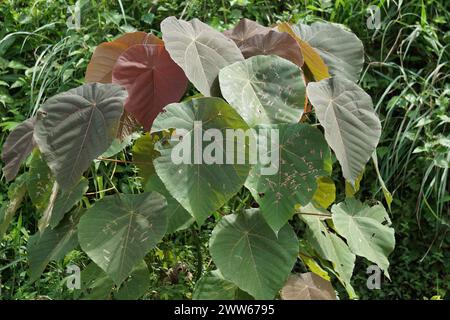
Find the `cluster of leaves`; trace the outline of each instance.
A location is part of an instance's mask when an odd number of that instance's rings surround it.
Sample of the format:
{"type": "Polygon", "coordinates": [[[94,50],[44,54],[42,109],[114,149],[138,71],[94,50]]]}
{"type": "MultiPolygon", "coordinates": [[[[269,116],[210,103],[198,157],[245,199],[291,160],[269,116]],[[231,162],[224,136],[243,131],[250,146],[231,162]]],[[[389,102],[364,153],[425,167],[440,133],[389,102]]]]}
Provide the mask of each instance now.
{"type": "MultiPolygon", "coordinates": [[[[443,297],[448,289],[448,249],[450,244],[448,234],[448,192],[445,166],[435,166],[434,159],[450,149],[434,142],[435,137],[448,136],[448,124],[442,123],[441,117],[448,114],[448,39],[450,34],[446,27],[450,12],[446,1],[438,0],[392,2],[371,1],[381,9],[380,29],[367,28],[368,4],[362,1],[289,1],[241,0],[219,1],[210,0],[190,1],[159,0],[157,4],[147,1],[126,1],[121,2],[81,0],[81,27],[67,30],[66,21],[70,14],[65,0],[32,2],[19,0],[4,0],[0,6],[0,55],[3,59],[0,65],[0,80],[1,145],[11,129],[29,115],[48,97],[83,83],[85,69],[97,43],[115,38],[118,34],[139,30],[150,30],[159,35],[159,23],[169,15],[181,16],[187,19],[197,17],[219,30],[227,29],[245,16],[268,26],[280,21],[311,23],[323,20],[344,24],[357,34],[365,46],[365,67],[359,84],[372,96],[383,126],[382,135],[377,151],[381,174],[395,196],[392,206],[393,225],[396,231],[396,250],[389,256],[391,281],[383,281],[381,290],[366,289],[366,261],[357,259],[351,282],[362,299],[396,299],[429,297],[436,294],[443,297]],[[417,146],[433,146],[422,152],[411,153],[417,146]],[[422,117],[427,117],[427,121],[415,126],[422,117]]],[[[66,298],[61,292],[64,269],[67,263],[85,264],[78,261],[71,262],[72,256],[84,256],[86,264],[90,261],[81,251],[75,250],[61,262],[52,262],[39,282],[28,283],[26,250],[27,234],[33,234],[37,229],[36,222],[40,215],[26,196],[7,234],[0,244],[0,257],[3,297],[32,298],[37,294],[66,298]]],[[[122,192],[129,193],[142,191],[140,181],[131,159],[129,147],[113,157],[124,162],[95,161],[85,176],[89,182],[89,192],[83,197],[84,204],[114,192],[114,185],[122,192]]],[[[166,236],[146,257],[154,256],[161,248],[170,246],[163,259],[153,262],[151,281],[152,292],[144,297],[180,297],[175,290],[190,291],[181,284],[176,286],[156,282],[155,269],[164,274],[174,263],[170,250],[193,267],[195,257],[189,236],[195,225],[187,230],[166,236]]],[[[369,162],[358,196],[364,199],[372,198],[381,200],[383,195],[375,172],[369,162]]],[[[227,213],[252,204],[252,196],[243,189],[219,212],[227,213]]],[[[213,267],[205,247],[214,221],[221,217],[216,213],[201,230],[205,271],[213,267]]],[[[344,185],[339,181],[340,167],[333,165],[338,200],[344,199],[344,185]]],[[[0,202],[6,203],[8,183],[0,179],[0,202]]],[[[295,271],[306,272],[300,260],[295,267],[295,271]]],[[[21,172],[30,166],[28,160],[21,172]]],[[[302,228],[296,228],[297,234],[302,234],[302,228]]]]}
{"type": "MultiPolygon", "coordinates": [[[[329,145],[334,151],[350,189],[355,189],[362,170],[376,148],[381,132],[370,98],[356,83],[363,64],[363,48],[356,36],[337,25],[318,23],[311,26],[280,24],[274,30],[245,19],[234,28],[222,34],[196,19],[188,22],[171,17],[161,23],[164,42],[154,36],[139,32],[127,34],[112,42],[102,44],[96,50],[87,69],[86,84],[48,99],[35,116],[18,126],[6,140],[2,155],[5,162],[4,173],[9,181],[15,177],[22,162],[33,149],[34,166],[16,182],[18,190],[4,210],[2,226],[7,226],[27,190],[38,209],[42,209],[38,232],[28,241],[32,280],[36,280],[50,260],[56,260],[79,244],[95,264],[84,271],[105,272],[109,290],[115,285],[129,293],[128,287],[140,283],[139,275],[146,273],[142,258],[167,233],[185,228],[195,220],[199,224],[221,207],[244,186],[251,192],[260,207],[227,215],[215,226],[210,242],[210,253],[219,271],[201,278],[198,289],[204,281],[229,282],[234,293],[244,291],[256,298],[273,298],[284,283],[299,255],[298,239],[287,221],[297,212],[305,220],[310,234],[302,256],[311,258],[311,252],[334,272],[351,296],[355,296],[350,281],[356,254],[375,262],[387,273],[388,263],[387,257],[394,247],[394,238],[388,215],[381,205],[370,207],[352,198],[332,206],[330,215],[326,210],[334,201],[334,183],[326,178],[331,172],[329,145]],[[279,129],[280,135],[280,168],[275,176],[264,177],[259,173],[260,165],[228,164],[189,165],[172,163],[170,155],[180,141],[164,139],[172,129],[185,129],[187,133],[182,140],[191,138],[195,120],[219,130],[267,127],[279,129]],[[80,205],[72,211],[88,188],[83,176],[92,161],[103,154],[111,156],[130,142],[130,137],[139,124],[151,131],[136,141],[136,162],[142,170],[146,193],[137,194],[118,194],[104,197],[86,210],[80,205]],[[177,103],[186,90],[188,79],[204,96],[177,103]],[[307,123],[311,109],[309,102],[314,106],[317,118],[326,135],[307,123]]],[[[318,273],[328,281],[328,275],[324,271],[318,273]]]]}

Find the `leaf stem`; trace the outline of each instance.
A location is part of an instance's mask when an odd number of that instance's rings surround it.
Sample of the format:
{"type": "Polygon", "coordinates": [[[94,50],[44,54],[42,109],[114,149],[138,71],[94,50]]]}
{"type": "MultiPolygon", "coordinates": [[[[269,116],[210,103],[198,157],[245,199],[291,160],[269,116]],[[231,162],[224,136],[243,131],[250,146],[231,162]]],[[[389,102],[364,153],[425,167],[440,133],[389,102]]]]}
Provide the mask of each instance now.
{"type": "Polygon", "coordinates": [[[100,161],[106,161],[118,163],[125,164],[148,164],[148,162],[140,162],[124,160],[115,159],[109,158],[97,157],[96,159],[100,161]]]}
{"type": "Polygon", "coordinates": [[[314,213],[300,212],[296,212],[297,214],[302,215],[320,216],[326,217],[330,217],[333,215],[329,214],[324,214],[314,213]]]}

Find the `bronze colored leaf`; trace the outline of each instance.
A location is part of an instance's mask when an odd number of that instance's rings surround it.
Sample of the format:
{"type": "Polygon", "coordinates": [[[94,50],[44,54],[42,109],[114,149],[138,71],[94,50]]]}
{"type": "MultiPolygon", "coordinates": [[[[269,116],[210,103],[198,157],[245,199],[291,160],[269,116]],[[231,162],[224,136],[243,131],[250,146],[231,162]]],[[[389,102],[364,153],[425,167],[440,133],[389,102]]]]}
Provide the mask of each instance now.
{"type": "Polygon", "coordinates": [[[101,44],[96,48],[92,57],[88,65],[85,78],[86,82],[112,83],[112,70],[119,56],[130,47],[137,44],[163,44],[162,40],[155,36],[144,32],[134,32],[132,33],[127,33],[115,40],[110,42],[105,42],[101,44]]]}
{"type": "Polygon", "coordinates": [[[224,31],[223,34],[227,37],[235,42],[238,47],[240,47],[249,39],[256,35],[261,34],[263,35],[268,33],[271,29],[263,26],[254,21],[245,18],[240,20],[238,24],[232,29],[224,31]]]}
{"type": "MultiPolygon", "coordinates": [[[[86,82],[112,83],[112,70],[119,56],[130,47],[136,44],[163,44],[162,40],[155,36],[144,32],[134,32],[132,33],[127,33],[113,41],[100,44],[95,50],[87,69],[85,78],[86,82]]],[[[125,110],[121,118],[119,128],[116,137],[122,140],[135,131],[136,131],[139,125],[134,117],[125,110]]]]}
{"type": "Polygon", "coordinates": [[[20,168],[20,165],[31,152],[35,146],[35,142],[33,138],[33,132],[36,118],[34,117],[24,121],[16,127],[8,136],[4,144],[1,156],[3,161],[5,162],[5,166],[2,169],[7,181],[13,180],[16,176],[20,168]]]}
{"type": "Polygon", "coordinates": [[[124,108],[135,117],[137,121],[143,125],[144,129],[148,130],[156,117],[163,108],[169,103],[178,102],[185,92],[188,81],[183,71],[170,57],[163,45],[145,45],[139,44],[131,47],[120,56],[117,61],[113,71],[113,83],[121,85],[127,89],[128,93],[128,97],[124,108]]]}
{"type": "Polygon", "coordinates": [[[297,66],[302,67],[304,62],[300,46],[294,38],[287,33],[283,33],[271,30],[267,33],[263,34],[257,34],[245,41],[239,46],[244,57],[247,58],[257,55],[277,55],[290,61],[296,64],[297,66]]]}
{"type": "Polygon", "coordinates": [[[281,292],[281,296],[283,300],[336,300],[336,294],[330,282],[311,272],[301,274],[291,275],[283,288],[281,292]]]}

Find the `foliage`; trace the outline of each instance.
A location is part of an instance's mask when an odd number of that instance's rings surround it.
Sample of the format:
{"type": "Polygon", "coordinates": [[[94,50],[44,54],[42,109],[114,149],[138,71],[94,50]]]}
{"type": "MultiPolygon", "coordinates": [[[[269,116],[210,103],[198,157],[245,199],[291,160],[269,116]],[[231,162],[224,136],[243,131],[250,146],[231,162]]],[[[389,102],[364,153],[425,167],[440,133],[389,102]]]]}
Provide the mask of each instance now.
{"type": "MultiPolygon", "coordinates": [[[[172,14],[188,19],[197,16],[219,30],[228,29],[244,15],[269,26],[278,21],[302,21],[302,27],[311,23],[314,15],[332,21],[347,24],[364,41],[369,60],[360,85],[375,98],[375,108],[382,116],[383,134],[378,152],[381,174],[394,193],[393,220],[397,239],[410,239],[411,243],[401,240],[391,258],[391,272],[392,283],[383,283],[390,291],[369,292],[365,289],[363,264],[356,260],[356,291],[364,297],[415,297],[432,296],[437,285],[437,294],[445,295],[445,279],[439,279],[439,275],[448,274],[442,267],[445,263],[446,234],[448,199],[446,188],[447,172],[445,158],[448,152],[445,141],[448,93],[444,86],[448,55],[443,44],[445,35],[437,32],[448,11],[437,1],[430,1],[438,6],[434,10],[432,5],[422,6],[416,2],[405,4],[401,8],[391,4],[380,4],[390,23],[383,23],[381,31],[365,30],[366,8],[357,2],[337,2],[333,5],[309,2],[306,8],[298,4],[261,1],[237,2],[222,4],[211,1],[195,1],[181,4],[163,1],[154,6],[137,2],[114,4],[101,3],[93,20],[89,11],[91,4],[87,1],[81,3],[88,23],[83,23],[81,29],[65,30],[66,7],[57,2],[46,7],[39,1],[31,8],[24,4],[22,16],[3,6],[5,23],[4,36],[0,46],[7,63],[2,65],[2,102],[6,112],[2,120],[2,128],[12,128],[27,116],[34,114],[43,101],[54,94],[82,84],[83,74],[89,58],[85,50],[92,52],[97,44],[123,32],[136,31],[131,25],[141,30],[158,32],[159,21],[172,14]],[[59,23],[42,27],[38,12],[45,12],[48,18],[59,23]],[[433,214],[419,219],[423,225],[420,232],[412,216],[416,211],[421,214],[433,214]],[[420,270],[433,271],[420,273],[427,274],[426,279],[416,278],[420,270]],[[423,68],[418,61],[437,61],[423,68]],[[414,168],[428,168],[422,176],[414,168]],[[30,30],[29,34],[14,33],[17,30],[30,30]],[[419,268],[413,268],[419,260],[424,262],[419,268]],[[411,282],[411,289],[405,288],[405,282],[411,282]],[[429,231],[435,225],[436,236],[429,231]],[[411,29],[411,35],[403,35],[411,29]]],[[[167,253],[180,252],[178,247],[169,245],[170,249],[161,257],[159,249],[176,239],[183,238],[182,243],[186,246],[179,257],[196,269],[196,278],[200,277],[202,264],[208,269],[214,268],[204,247],[210,231],[220,216],[257,205],[248,192],[241,190],[210,217],[200,232],[193,227],[166,237],[145,258],[150,270],[151,287],[154,291],[143,296],[147,298],[191,297],[192,280],[182,280],[177,284],[169,284],[161,279],[169,267],[165,261],[167,253]],[[193,242],[197,246],[194,250],[189,246],[193,242]]],[[[89,190],[76,207],[89,207],[107,194],[118,192],[139,193],[146,188],[139,176],[143,170],[136,170],[131,161],[130,149],[119,150],[113,161],[95,160],[85,175],[89,182],[89,190]]],[[[28,199],[24,198],[23,207],[13,221],[12,231],[5,237],[6,279],[16,268],[26,268],[24,249],[11,251],[11,238],[17,243],[26,243],[28,230],[34,233],[37,220],[42,216],[32,208],[28,199]],[[22,219],[26,220],[26,229],[21,227],[22,219]]],[[[375,183],[368,185],[368,181],[377,181],[370,166],[365,171],[357,197],[372,198],[381,188],[375,183]]],[[[52,286],[53,279],[62,279],[63,267],[69,262],[66,257],[62,265],[51,263],[40,282],[52,286]]],[[[21,280],[10,280],[6,285],[22,282],[19,291],[8,287],[7,291],[30,298],[35,297],[34,289],[23,283],[26,269],[22,269],[21,280]]],[[[333,262],[323,255],[317,262],[339,278],[339,272],[324,259],[333,262]]],[[[325,223],[318,221],[332,238],[342,239],[335,235],[333,226],[327,218],[325,223]]],[[[49,290],[59,297],[69,297],[58,282],[49,290]]],[[[249,50],[256,50],[266,37],[259,35],[250,42],[249,50]]],[[[303,52],[314,52],[306,41],[297,42],[303,52]]],[[[302,264],[315,265],[300,252],[301,261],[297,262],[295,270],[302,264]]],[[[89,259],[83,255],[74,263],[86,266],[89,259]]],[[[338,202],[343,198],[341,183],[337,182],[338,202]]],[[[170,193],[156,190],[164,195],[170,204],[170,193]]],[[[306,66],[314,65],[304,53],[306,66]]],[[[3,208],[12,207],[5,198],[3,208]]],[[[335,164],[333,178],[340,171],[335,164]]],[[[248,58],[247,51],[241,48],[244,57],[248,58]]],[[[310,121],[314,121],[312,114],[307,112],[310,121]]],[[[295,219],[290,223],[296,226],[299,222],[295,219]]],[[[176,263],[172,256],[167,263],[176,263]]],[[[133,151],[133,161],[139,167],[133,151]]],[[[178,202],[171,198],[176,209],[178,202]]],[[[154,186],[146,191],[156,191],[154,186]]]]}

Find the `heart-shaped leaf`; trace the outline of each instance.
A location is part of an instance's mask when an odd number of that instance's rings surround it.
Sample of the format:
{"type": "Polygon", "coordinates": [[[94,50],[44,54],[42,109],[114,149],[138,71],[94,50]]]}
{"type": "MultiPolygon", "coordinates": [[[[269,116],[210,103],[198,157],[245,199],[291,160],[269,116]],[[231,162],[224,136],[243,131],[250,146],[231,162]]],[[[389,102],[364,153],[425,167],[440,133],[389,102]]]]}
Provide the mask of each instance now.
{"type": "Polygon", "coordinates": [[[217,78],[220,70],[224,67],[235,62],[245,60],[235,43],[219,32],[197,19],[194,19],[188,22],[182,20],[178,20],[174,17],[168,17],[161,22],[161,29],[165,46],[171,57],[184,71],[187,77],[204,96],[216,96],[220,95],[219,87],[217,78]]]}
{"type": "Polygon", "coordinates": [[[112,83],[112,74],[113,68],[119,56],[129,48],[134,45],[139,44],[157,44],[161,45],[163,44],[162,40],[155,36],[144,32],[135,32],[131,33],[127,33],[115,40],[110,42],[105,42],[97,46],[87,68],[85,78],[86,82],[112,83]]]}
{"type": "Polygon", "coordinates": [[[267,34],[271,29],[263,26],[254,21],[244,18],[239,21],[239,22],[233,29],[224,31],[223,34],[230,39],[234,41],[239,48],[249,39],[256,35],[261,34],[267,34]]]}
{"type": "Polygon", "coordinates": [[[2,170],[7,181],[11,181],[16,177],[22,163],[32,151],[35,146],[35,142],[33,136],[33,132],[36,119],[33,117],[24,121],[14,128],[4,142],[1,157],[5,164],[2,170]]]}
{"type": "MultiPolygon", "coordinates": [[[[262,175],[262,168],[268,165],[257,164],[252,168],[245,185],[251,192],[253,196],[260,206],[262,214],[270,226],[276,231],[283,227],[286,223],[295,213],[295,207],[298,203],[305,205],[310,202],[317,188],[316,178],[326,174],[324,167],[324,160],[328,157],[330,152],[321,132],[317,129],[307,124],[281,124],[268,127],[260,126],[257,130],[265,129],[278,131],[279,139],[276,144],[265,150],[257,152],[265,154],[276,162],[270,165],[278,167],[273,175],[262,175]],[[278,158],[273,155],[278,153],[278,158]]],[[[268,146],[266,134],[259,134],[258,146],[262,148],[268,146]]]]}
{"type": "Polygon", "coordinates": [[[281,296],[283,300],[336,300],[336,294],[330,282],[326,280],[311,272],[306,273],[291,275],[283,288],[281,292],[281,296]]]}
{"type": "MultiPolygon", "coordinates": [[[[156,149],[161,155],[153,161],[157,173],[172,196],[189,212],[193,215],[200,225],[209,216],[240,190],[248,174],[250,167],[248,163],[238,164],[234,161],[229,162],[224,156],[235,155],[242,150],[238,147],[225,151],[227,142],[230,138],[226,131],[232,129],[249,130],[248,126],[232,107],[220,98],[205,97],[168,105],[153,123],[152,132],[175,129],[174,135],[169,143],[158,142],[156,149]],[[203,133],[209,129],[212,136],[206,137],[203,133]],[[212,153],[216,154],[215,158],[212,153]]],[[[241,155],[246,156],[249,150],[244,146],[241,155]]]]}
{"type": "MultiPolygon", "coordinates": [[[[126,33],[114,41],[109,42],[105,42],[97,46],[87,68],[86,72],[85,81],[89,82],[112,83],[112,73],[115,64],[120,55],[132,46],[139,44],[148,44],[163,45],[163,41],[154,35],[143,32],[133,32],[131,33],[126,33]]],[[[117,137],[122,140],[138,129],[139,125],[134,117],[125,110],[120,120],[120,124],[117,133],[117,137]]]]}
{"type": "Polygon", "coordinates": [[[328,67],[331,76],[341,76],[355,82],[359,80],[359,77],[363,67],[364,59],[364,50],[362,42],[351,32],[345,30],[343,26],[336,24],[320,22],[316,22],[309,26],[301,23],[292,26],[293,31],[304,41],[306,42],[318,52],[328,67]]]}
{"type": "Polygon", "coordinates": [[[291,62],[276,56],[255,56],[244,61],[235,63],[221,70],[219,76],[221,90],[224,97],[238,112],[249,125],[251,127],[260,124],[285,123],[298,123],[303,113],[303,109],[305,98],[305,83],[302,77],[302,72],[300,68],[291,62]]]}
{"type": "Polygon", "coordinates": [[[165,212],[167,202],[159,193],[129,194],[119,194],[105,197],[94,204],[81,219],[78,228],[79,241],[82,248],[95,263],[99,266],[113,279],[116,284],[120,285],[130,273],[135,265],[144,258],[145,254],[164,236],[167,224],[167,216],[165,212]]]}
{"type": "Polygon", "coordinates": [[[34,132],[34,137],[45,160],[50,168],[62,190],[66,191],[78,183],[81,176],[88,168],[92,160],[108,149],[116,135],[120,118],[123,112],[123,103],[127,95],[125,90],[117,85],[93,83],[84,85],[61,94],[56,95],[46,101],[44,105],[39,109],[34,132]]]}
{"type": "Polygon", "coordinates": [[[139,44],[131,47],[119,56],[113,70],[113,83],[124,86],[128,92],[128,98],[125,104],[125,109],[130,113],[143,125],[145,130],[149,129],[154,119],[164,106],[173,102],[178,102],[185,92],[188,81],[183,71],[170,57],[163,45],[145,45],[139,44]]]}
{"type": "Polygon", "coordinates": [[[226,279],[233,282],[240,288],[249,293],[257,299],[272,299],[285,282],[295,263],[298,252],[298,240],[291,226],[286,224],[276,236],[257,209],[253,209],[237,214],[228,215],[222,218],[213,230],[210,240],[210,252],[214,262],[226,279]]]}
{"type": "Polygon", "coordinates": [[[377,205],[370,207],[353,198],[350,198],[345,201],[333,206],[331,210],[333,221],[337,231],[346,239],[351,250],[357,255],[362,256],[375,263],[383,270],[385,274],[389,277],[388,271],[389,263],[387,257],[393,251],[395,244],[394,229],[390,226],[390,220],[383,206],[377,205]]]}
{"type": "Polygon", "coordinates": [[[355,83],[342,77],[335,77],[318,82],[310,82],[307,87],[307,94],[309,99],[314,107],[318,119],[320,123],[324,128],[326,140],[335,153],[338,160],[342,168],[344,177],[353,185],[377,146],[381,133],[381,124],[374,110],[370,96],[355,83]]]}

